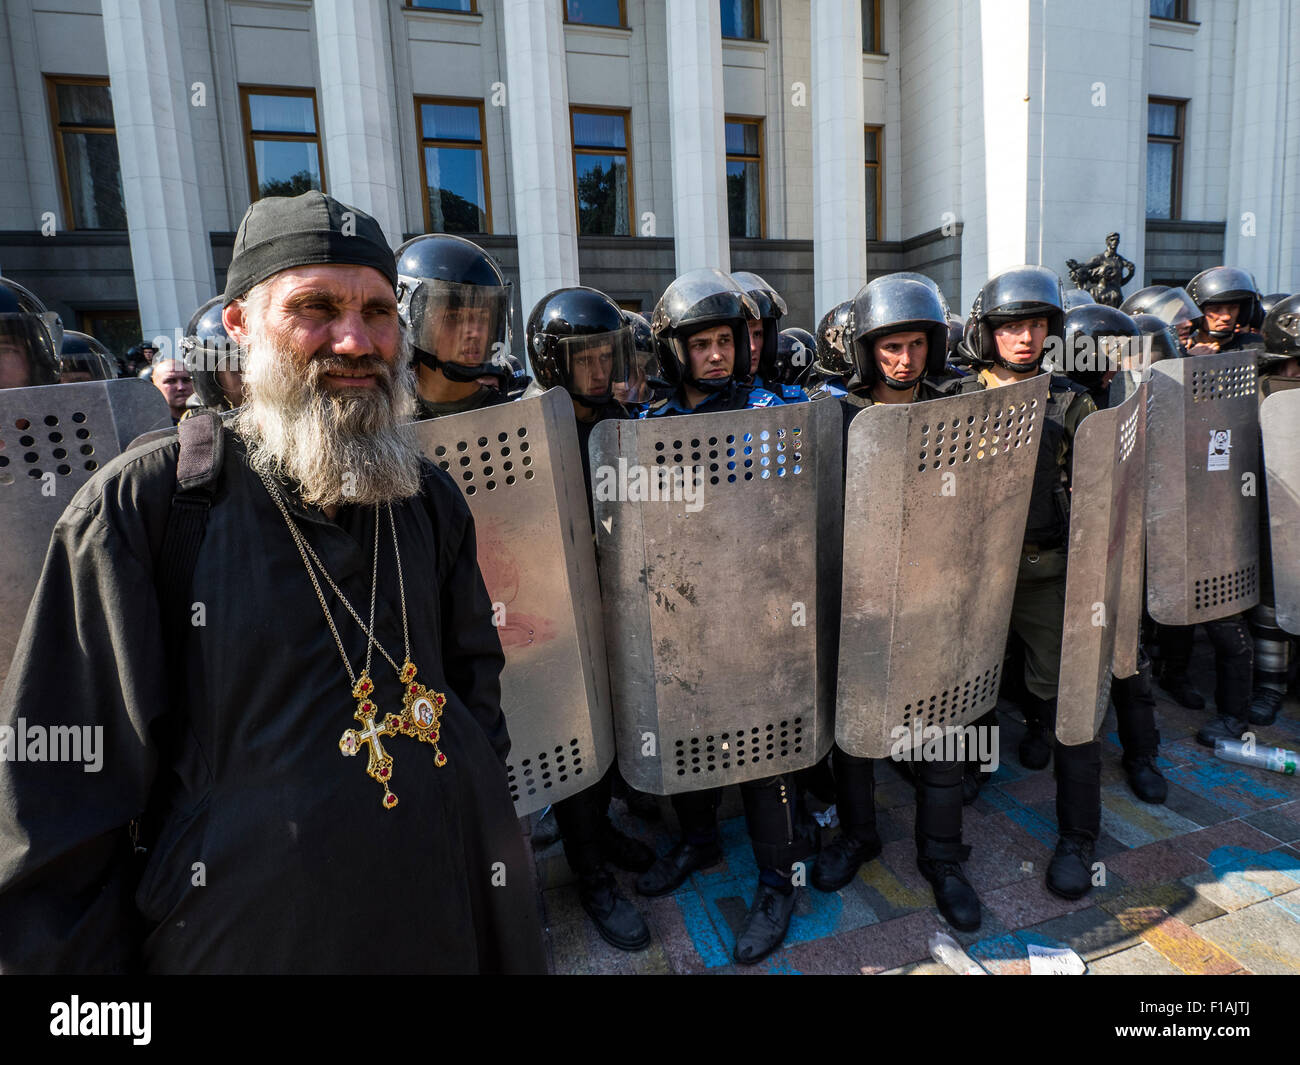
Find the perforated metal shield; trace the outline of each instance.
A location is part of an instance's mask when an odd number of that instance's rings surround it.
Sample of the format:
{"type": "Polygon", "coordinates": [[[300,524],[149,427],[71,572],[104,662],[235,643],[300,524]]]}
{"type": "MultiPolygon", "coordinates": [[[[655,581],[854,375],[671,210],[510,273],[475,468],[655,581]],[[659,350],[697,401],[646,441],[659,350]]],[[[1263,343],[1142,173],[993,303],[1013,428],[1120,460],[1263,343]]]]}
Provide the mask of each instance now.
{"type": "Polygon", "coordinates": [[[1300,388],[1273,393],[1259,408],[1267,484],[1275,609],[1278,625],[1289,633],[1300,634],[1300,388]]]}
{"type": "Polygon", "coordinates": [[[1017,384],[916,404],[871,406],[855,417],[849,428],[845,501],[842,622],[839,642],[836,741],[853,756],[879,758],[908,750],[924,739],[924,728],[963,725],[995,706],[1047,395],[1048,374],[1017,384]]]}
{"type": "Polygon", "coordinates": [[[589,511],[571,399],[557,387],[535,398],[420,422],[414,426],[423,452],[458,482],[475,519],[479,562],[507,661],[501,676],[502,704],[512,743],[506,768],[517,814],[523,816],[594,785],[614,761],[614,748],[600,602],[589,511]]]}
{"type": "Polygon", "coordinates": [[[620,769],[630,784],[650,793],[669,794],[761,778],[814,765],[831,747],[841,520],[841,424],[839,404],[825,403],[603,423],[593,431],[590,444],[601,578],[620,769]]]}
{"type": "Polygon", "coordinates": [[[1141,567],[1144,533],[1146,402],[1148,383],[1144,383],[1120,406],[1090,414],[1079,424],[1073,445],[1070,533],[1056,728],[1056,736],[1067,746],[1094,741],[1109,704],[1112,677],[1136,674],[1137,645],[1141,611],[1141,567]]]}
{"type": "Polygon", "coordinates": [[[1147,564],[1147,607],[1154,620],[1167,625],[1190,625],[1225,617],[1254,606],[1259,600],[1258,506],[1259,498],[1259,422],[1254,351],[1243,351],[1156,362],[1152,367],[1152,412],[1148,427],[1147,564]]]}
{"type": "Polygon", "coordinates": [[[136,378],[0,390],[0,683],[5,677],[45,559],[51,532],[71,498],[94,471],[118,455],[137,434],[172,423],[163,395],[151,384],[136,378]]]}

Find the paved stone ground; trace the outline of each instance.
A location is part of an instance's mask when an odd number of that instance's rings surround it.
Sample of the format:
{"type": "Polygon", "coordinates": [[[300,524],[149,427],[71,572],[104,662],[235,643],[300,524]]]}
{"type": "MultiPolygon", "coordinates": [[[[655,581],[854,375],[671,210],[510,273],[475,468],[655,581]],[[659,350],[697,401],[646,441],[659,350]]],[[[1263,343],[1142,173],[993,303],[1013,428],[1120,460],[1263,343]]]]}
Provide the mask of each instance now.
{"type": "MultiPolygon", "coordinates": [[[[929,957],[927,942],[933,931],[946,928],[990,974],[1028,973],[1027,945],[1068,946],[1084,958],[1090,973],[1167,974],[1300,973],[1300,779],[1225,762],[1195,743],[1194,733],[1213,711],[1182,710],[1157,689],[1161,771],[1169,782],[1169,799],[1163,807],[1143,804],[1126,788],[1112,710],[1104,729],[1103,830],[1096,856],[1106,866],[1106,884],[1074,902],[1048,894],[1042,881],[1055,844],[1054,784],[1050,769],[1031,773],[1020,767],[1014,754],[1024,726],[1005,704],[1001,708],[1001,765],[975,803],[965,808],[964,839],[973,849],[966,871],[984,906],[983,926],[974,934],[948,929],[916,867],[912,833],[915,793],[900,772],[889,764],[878,769],[876,799],[884,852],[837,895],[802,888],[785,946],[757,966],[737,966],[730,959],[735,937],[753,894],[757,874],[736,788],[726,789],[720,815],[725,861],[692,877],[674,895],[652,900],[636,896],[632,874],[616,873],[623,890],[647,918],[654,939],[647,950],[628,954],[606,945],[583,912],[559,843],[537,853],[537,874],[554,973],[784,973],[949,974],[929,957]]],[[[672,846],[676,824],[667,800],[660,801],[664,819],[651,825],[631,816],[617,799],[610,811],[618,827],[664,853],[672,846]]],[[[1300,750],[1300,708],[1292,698],[1275,726],[1257,731],[1259,742],[1300,750]]],[[[1211,649],[1201,640],[1193,677],[1207,697],[1213,690],[1211,649]]],[[[837,830],[822,830],[825,843],[837,830]]]]}

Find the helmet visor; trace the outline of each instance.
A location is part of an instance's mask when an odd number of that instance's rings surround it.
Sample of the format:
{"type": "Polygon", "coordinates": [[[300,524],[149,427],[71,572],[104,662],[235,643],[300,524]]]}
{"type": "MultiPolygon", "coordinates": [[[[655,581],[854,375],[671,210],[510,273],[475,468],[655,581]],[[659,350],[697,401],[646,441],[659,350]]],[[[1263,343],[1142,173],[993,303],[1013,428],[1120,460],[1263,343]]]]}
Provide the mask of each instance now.
{"type": "Polygon", "coordinates": [[[1143,311],[1157,317],[1172,326],[1191,322],[1202,317],[1202,313],[1183,287],[1174,287],[1154,297],[1143,311]]]}
{"type": "Polygon", "coordinates": [[[58,356],[62,339],[62,322],[55,312],[39,313],[0,313],[0,388],[24,387],[54,383],[59,372],[58,356]]]}
{"type": "Polygon", "coordinates": [[[416,347],[433,354],[439,361],[458,364],[467,369],[482,368],[484,374],[506,372],[510,340],[511,286],[478,286],[433,279],[402,277],[399,295],[399,309],[411,332],[411,339],[416,347]]]}
{"type": "Polygon", "coordinates": [[[630,327],[626,326],[612,332],[574,336],[561,339],[555,348],[566,380],[570,382],[570,391],[574,396],[600,402],[630,394],[637,386],[638,364],[642,364],[639,385],[644,388],[645,378],[642,359],[636,359],[630,327]]]}

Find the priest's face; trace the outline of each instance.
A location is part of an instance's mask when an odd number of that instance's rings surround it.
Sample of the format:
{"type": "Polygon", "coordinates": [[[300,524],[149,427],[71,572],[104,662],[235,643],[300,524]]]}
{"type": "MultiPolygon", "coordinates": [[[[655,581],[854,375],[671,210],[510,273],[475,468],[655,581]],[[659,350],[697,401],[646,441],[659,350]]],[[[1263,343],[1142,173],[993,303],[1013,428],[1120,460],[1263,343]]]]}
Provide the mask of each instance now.
{"type": "Polygon", "coordinates": [[[297,480],[305,502],[323,506],[379,503],[414,495],[419,486],[419,452],[403,423],[414,411],[414,378],[409,366],[409,347],[401,331],[393,288],[382,274],[370,267],[325,263],[285,270],[254,288],[245,299],[229,305],[223,316],[228,333],[246,348],[243,383],[245,401],[235,427],[249,442],[253,468],[297,480]]]}

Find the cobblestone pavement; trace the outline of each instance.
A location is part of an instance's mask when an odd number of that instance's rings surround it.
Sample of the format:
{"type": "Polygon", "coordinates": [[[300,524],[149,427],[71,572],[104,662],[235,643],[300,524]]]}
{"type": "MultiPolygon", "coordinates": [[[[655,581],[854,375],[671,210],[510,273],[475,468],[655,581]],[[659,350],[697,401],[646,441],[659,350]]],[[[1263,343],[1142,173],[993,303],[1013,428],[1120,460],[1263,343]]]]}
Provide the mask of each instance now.
{"type": "MultiPolygon", "coordinates": [[[[692,877],[675,894],[654,900],[636,896],[632,874],[616,873],[623,891],[645,914],[653,936],[650,948],[633,954],[606,945],[582,911],[560,843],[537,852],[538,883],[554,973],[784,973],[949,974],[929,957],[927,942],[933,930],[947,929],[990,974],[1028,973],[1027,944],[1070,947],[1083,957],[1091,974],[1300,973],[1300,779],[1222,761],[1194,741],[1195,731],[1213,712],[1181,709],[1157,689],[1161,771],[1170,783],[1165,806],[1144,805],[1130,793],[1124,779],[1112,710],[1104,729],[1103,829],[1095,857],[1105,865],[1106,883],[1075,902],[1049,895],[1043,879],[1056,840],[1052,771],[1028,772],[1019,766],[1015,752],[1024,725],[1005,703],[1001,706],[1001,765],[974,804],[965,808],[964,839],[973,849],[966,871],[984,906],[983,925],[975,934],[948,930],[916,865],[913,842],[914,792],[900,771],[888,764],[878,769],[876,799],[884,852],[836,895],[802,888],[785,946],[757,966],[735,966],[730,951],[754,891],[757,874],[736,788],[726,789],[720,816],[725,861],[692,877]]],[[[676,824],[668,800],[661,800],[662,821],[642,823],[615,800],[610,813],[619,827],[664,854],[673,843],[676,824]]],[[[1258,742],[1300,750],[1300,706],[1291,698],[1275,726],[1257,730],[1258,742]]],[[[1209,647],[1201,641],[1194,679],[1208,698],[1213,689],[1209,647]]],[[[823,829],[823,843],[837,830],[823,829]]]]}

